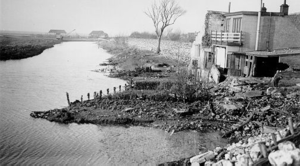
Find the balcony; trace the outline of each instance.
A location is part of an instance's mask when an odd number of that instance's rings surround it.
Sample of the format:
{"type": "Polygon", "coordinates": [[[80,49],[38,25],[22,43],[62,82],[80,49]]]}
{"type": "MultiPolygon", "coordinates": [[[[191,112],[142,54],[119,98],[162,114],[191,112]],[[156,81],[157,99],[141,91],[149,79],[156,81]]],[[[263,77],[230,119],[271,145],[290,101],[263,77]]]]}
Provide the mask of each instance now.
{"type": "Polygon", "coordinates": [[[242,42],[243,37],[242,32],[234,33],[222,32],[215,31],[211,31],[211,40],[212,44],[218,44],[232,46],[242,46],[243,44],[243,40],[242,42]]]}

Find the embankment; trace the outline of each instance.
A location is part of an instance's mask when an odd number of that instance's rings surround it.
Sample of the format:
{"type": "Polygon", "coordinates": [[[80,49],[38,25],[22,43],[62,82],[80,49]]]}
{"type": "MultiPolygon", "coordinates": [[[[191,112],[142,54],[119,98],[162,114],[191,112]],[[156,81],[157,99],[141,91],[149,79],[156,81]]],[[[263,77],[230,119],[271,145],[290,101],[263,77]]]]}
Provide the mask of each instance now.
{"type": "Polygon", "coordinates": [[[56,44],[60,43],[61,41],[54,39],[37,38],[29,36],[0,36],[0,48],[1,46],[0,53],[0,60],[18,59],[22,59],[34,56],[41,54],[44,50],[52,47],[56,44]]]}

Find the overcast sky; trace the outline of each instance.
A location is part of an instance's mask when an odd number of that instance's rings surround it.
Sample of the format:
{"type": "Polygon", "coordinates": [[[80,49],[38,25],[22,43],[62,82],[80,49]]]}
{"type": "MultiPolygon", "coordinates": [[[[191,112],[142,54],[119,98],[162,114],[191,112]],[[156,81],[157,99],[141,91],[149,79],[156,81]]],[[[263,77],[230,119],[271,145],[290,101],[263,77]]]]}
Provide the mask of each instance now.
{"type": "MultiPolygon", "coordinates": [[[[134,31],[144,32],[145,31],[152,32],[154,29],[151,21],[144,13],[154,0],[0,0],[0,12],[1,21],[0,30],[47,32],[51,29],[63,29],[68,32],[76,28],[76,33],[88,33],[93,30],[102,30],[106,32],[110,35],[127,35],[134,31]]],[[[260,0],[176,0],[187,12],[184,16],[180,17],[172,28],[174,30],[179,30],[182,32],[192,32],[199,31],[203,25],[206,10],[227,11],[229,2],[231,2],[231,11],[258,11],[260,0]]],[[[277,12],[280,10],[280,6],[284,0],[263,0],[268,11],[277,12]]],[[[287,4],[290,6],[289,13],[293,13],[300,12],[300,0],[287,0],[287,4]]]]}

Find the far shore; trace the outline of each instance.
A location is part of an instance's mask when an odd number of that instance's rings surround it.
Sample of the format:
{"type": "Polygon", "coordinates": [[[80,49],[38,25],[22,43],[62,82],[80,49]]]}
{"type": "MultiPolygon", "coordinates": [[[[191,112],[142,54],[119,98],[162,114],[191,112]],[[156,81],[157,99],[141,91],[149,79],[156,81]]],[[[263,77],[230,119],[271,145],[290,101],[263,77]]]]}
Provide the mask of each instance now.
{"type": "Polygon", "coordinates": [[[44,50],[52,47],[56,44],[58,44],[62,42],[54,38],[46,38],[30,36],[31,35],[24,36],[10,35],[6,35],[4,36],[0,36],[0,52],[1,52],[0,56],[0,60],[22,59],[35,56],[41,54],[44,50]]]}

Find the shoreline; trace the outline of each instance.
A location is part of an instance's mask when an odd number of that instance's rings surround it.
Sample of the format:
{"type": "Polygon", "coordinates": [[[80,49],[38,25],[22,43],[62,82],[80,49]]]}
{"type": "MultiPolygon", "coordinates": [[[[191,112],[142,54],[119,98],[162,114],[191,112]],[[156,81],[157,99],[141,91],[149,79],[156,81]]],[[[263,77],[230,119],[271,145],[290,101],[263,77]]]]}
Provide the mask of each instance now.
{"type": "Polygon", "coordinates": [[[24,37],[22,36],[1,36],[0,38],[1,54],[0,59],[1,61],[23,59],[39,55],[40,54],[45,50],[52,47],[56,44],[58,44],[62,42],[60,41],[55,39],[37,38],[32,37],[28,36],[24,37]]]}
{"type": "MultiPolygon", "coordinates": [[[[300,95],[300,87],[283,87],[270,89],[269,79],[259,78],[243,78],[245,79],[230,78],[219,84],[194,84],[190,84],[185,72],[180,76],[180,72],[173,70],[180,68],[184,68],[185,64],[182,62],[180,67],[176,66],[178,62],[156,54],[150,51],[137,49],[133,47],[129,47],[124,43],[101,43],[103,48],[114,56],[109,59],[109,63],[116,64],[111,76],[129,81],[128,84],[134,83],[122,88],[120,92],[111,91],[111,93],[104,96],[102,92],[96,93],[94,99],[90,99],[86,101],[77,101],[71,102],[69,106],[62,109],[56,109],[43,112],[32,112],[30,115],[34,118],[42,118],[51,121],[61,123],[76,123],[81,124],[88,123],[105,125],[132,126],[136,125],[157,128],[164,130],[171,133],[186,130],[194,130],[202,132],[219,131],[223,137],[228,139],[231,142],[237,142],[237,140],[244,140],[262,134],[261,128],[274,131],[286,127],[287,121],[286,117],[292,117],[295,122],[300,122],[300,113],[294,110],[299,109],[300,105],[300,101],[297,100],[300,95]],[[154,65],[160,63],[165,63],[174,67],[170,71],[154,72],[148,70],[154,65]],[[180,93],[180,89],[184,87],[186,91],[180,93]],[[241,86],[234,87],[237,81],[241,86]],[[196,92],[192,90],[199,88],[196,92]],[[285,112],[280,111],[285,108],[285,112]]],[[[181,160],[172,162],[173,164],[186,162],[190,158],[186,158],[181,160]]]]}

